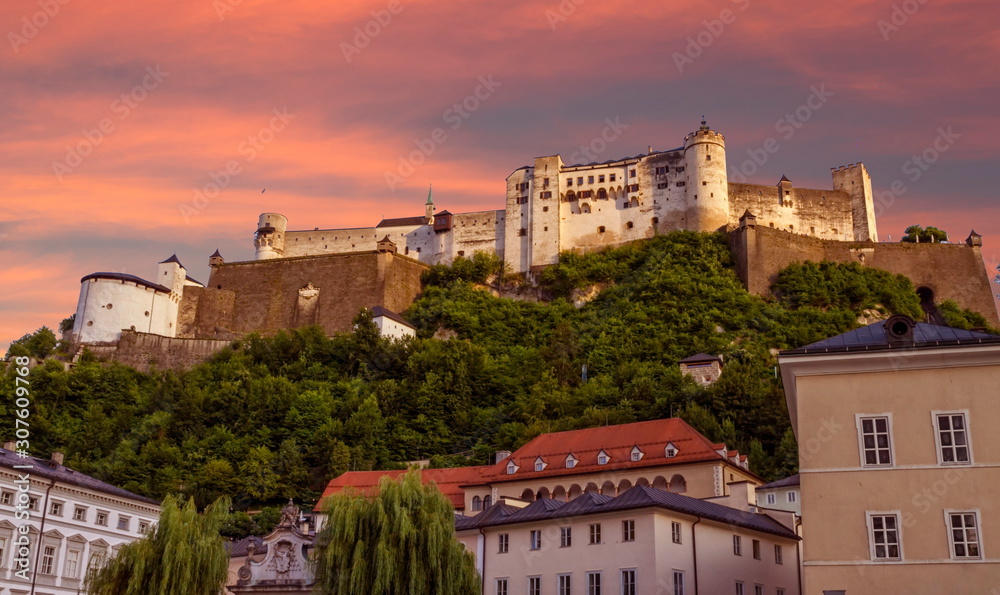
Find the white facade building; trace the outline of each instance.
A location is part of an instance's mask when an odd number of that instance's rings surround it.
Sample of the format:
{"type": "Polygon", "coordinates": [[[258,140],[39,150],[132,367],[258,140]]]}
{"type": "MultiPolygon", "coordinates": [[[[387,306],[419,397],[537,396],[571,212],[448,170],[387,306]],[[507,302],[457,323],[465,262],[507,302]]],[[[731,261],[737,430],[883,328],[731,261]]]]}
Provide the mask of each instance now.
{"type": "Polygon", "coordinates": [[[88,570],[98,567],[124,545],[141,538],[159,520],[160,508],[156,501],[136,495],[63,466],[61,453],[54,453],[51,460],[19,456],[13,451],[14,443],[6,443],[0,451],[0,595],[77,595],[86,591],[84,585],[88,570]]]}
{"type": "Polygon", "coordinates": [[[416,337],[416,328],[402,317],[398,314],[380,306],[372,307],[373,321],[378,328],[382,336],[392,339],[402,339],[405,337],[416,337]]]}
{"type": "Polygon", "coordinates": [[[775,510],[782,510],[791,512],[801,517],[801,505],[799,475],[795,474],[786,478],[772,482],[756,488],[756,500],[759,507],[775,510]]]}
{"type": "Polygon", "coordinates": [[[186,286],[204,287],[201,283],[187,276],[186,270],[174,254],[166,260],[159,263],[156,280],[152,282],[133,275],[121,273],[99,272],[83,277],[72,334],[75,342],[89,343],[117,341],[123,329],[172,337],[176,336],[179,304],[186,286]]]}

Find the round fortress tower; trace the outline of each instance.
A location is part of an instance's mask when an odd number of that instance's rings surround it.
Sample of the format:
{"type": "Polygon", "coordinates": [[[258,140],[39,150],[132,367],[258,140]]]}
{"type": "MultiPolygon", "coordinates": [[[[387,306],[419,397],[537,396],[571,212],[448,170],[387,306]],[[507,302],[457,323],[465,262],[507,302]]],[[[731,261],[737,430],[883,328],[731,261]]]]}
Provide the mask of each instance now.
{"type": "Polygon", "coordinates": [[[687,210],[687,229],[697,231],[715,231],[729,224],[729,198],[726,165],[725,140],[723,135],[709,128],[704,118],[698,130],[687,135],[684,140],[685,165],[687,174],[686,188],[687,210]]]}
{"type": "Polygon", "coordinates": [[[287,224],[287,218],[279,213],[265,212],[259,216],[257,232],[255,232],[254,243],[256,250],[256,260],[282,258],[284,253],[284,243],[287,224]]]}

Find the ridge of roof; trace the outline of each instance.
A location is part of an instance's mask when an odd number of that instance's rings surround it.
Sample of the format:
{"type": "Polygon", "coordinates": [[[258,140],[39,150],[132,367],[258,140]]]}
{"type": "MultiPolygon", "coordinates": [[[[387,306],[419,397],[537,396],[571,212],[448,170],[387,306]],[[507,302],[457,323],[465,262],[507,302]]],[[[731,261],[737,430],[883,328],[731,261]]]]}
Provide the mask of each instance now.
{"type": "Polygon", "coordinates": [[[913,330],[913,344],[899,347],[892,346],[885,334],[884,321],[880,321],[798,348],[781,352],[780,356],[787,356],[843,352],[930,348],[948,345],[971,345],[1000,343],[1000,336],[982,332],[966,330],[920,322],[915,323],[913,330]]]}

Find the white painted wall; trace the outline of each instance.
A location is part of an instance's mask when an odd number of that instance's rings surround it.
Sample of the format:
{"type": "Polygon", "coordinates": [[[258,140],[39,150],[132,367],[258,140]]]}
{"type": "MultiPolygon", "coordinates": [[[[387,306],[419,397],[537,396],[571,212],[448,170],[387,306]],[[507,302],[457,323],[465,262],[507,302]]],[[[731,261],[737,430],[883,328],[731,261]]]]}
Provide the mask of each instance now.
{"type": "Polygon", "coordinates": [[[114,279],[88,279],[82,283],[73,332],[79,342],[115,341],[120,338],[122,328],[175,337],[179,298],[133,282],[114,279]]]}
{"type": "Polygon", "coordinates": [[[412,327],[401,323],[386,316],[374,316],[373,321],[379,329],[381,335],[393,339],[401,339],[405,337],[416,337],[416,330],[412,327]]]}

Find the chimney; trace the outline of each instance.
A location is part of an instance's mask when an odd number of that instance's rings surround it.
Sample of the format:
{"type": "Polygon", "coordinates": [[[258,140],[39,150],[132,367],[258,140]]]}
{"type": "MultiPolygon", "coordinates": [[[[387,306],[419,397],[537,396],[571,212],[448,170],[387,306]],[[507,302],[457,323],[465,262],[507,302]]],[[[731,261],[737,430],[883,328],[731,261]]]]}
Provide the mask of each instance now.
{"type": "Polygon", "coordinates": [[[10,451],[14,451],[16,447],[16,445],[15,441],[5,441],[3,447],[4,449],[10,451]]]}
{"type": "Polygon", "coordinates": [[[505,450],[500,450],[495,452],[495,464],[505,460],[511,456],[511,451],[505,450]]]}
{"type": "Polygon", "coordinates": [[[727,505],[735,509],[747,511],[756,505],[756,501],[755,488],[754,484],[744,480],[730,483],[728,484],[730,492],[729,499],[727,505]]]}
{"type": "Polygon", "coordinates": [[[58,466],[62,466],[64,461],[64,452],[54,451],[51,455],[51,461],[58,466]]]}

